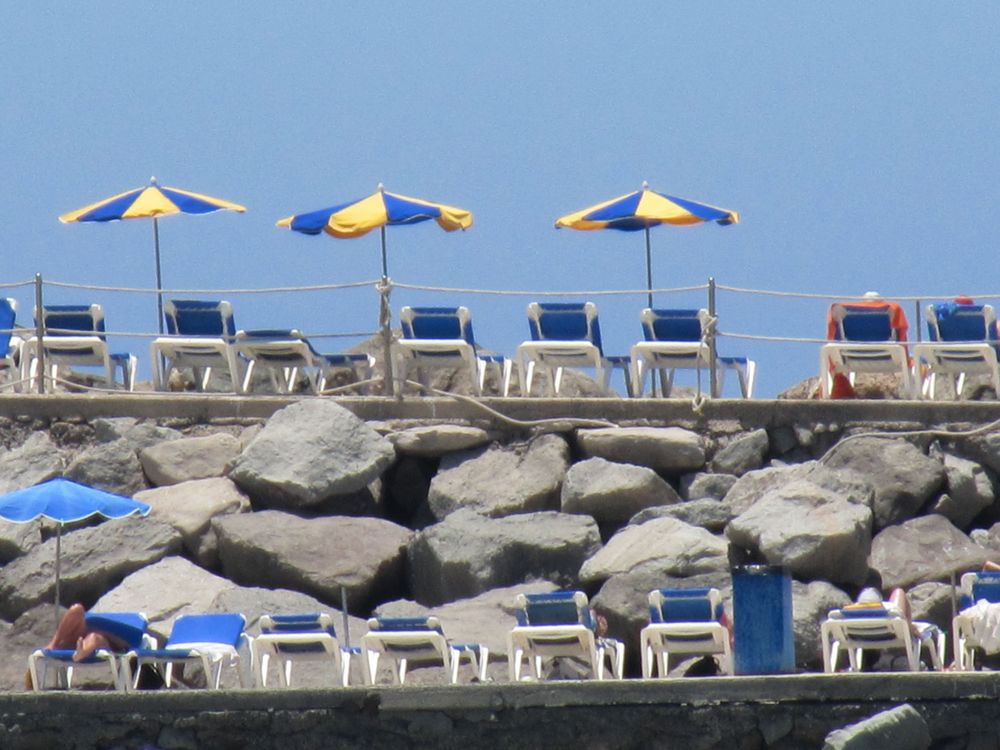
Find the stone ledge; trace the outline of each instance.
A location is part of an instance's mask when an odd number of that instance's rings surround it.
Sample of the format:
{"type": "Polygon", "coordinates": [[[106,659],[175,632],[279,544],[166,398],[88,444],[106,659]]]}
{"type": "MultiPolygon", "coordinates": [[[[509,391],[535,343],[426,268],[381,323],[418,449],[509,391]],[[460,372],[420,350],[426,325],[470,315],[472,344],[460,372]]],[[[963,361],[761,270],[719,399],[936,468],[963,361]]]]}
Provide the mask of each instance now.
{"type": "MultiPolygon", "coordinates": [[[[756,427],[792,426],[803,423],[823,423],[843,426],[849,423],[935,424],[954,423],[982,424],[1000,417],[1000,402],[988,401],[792,400],[759,400],[719,399],[705,402],[697,411],[690,401],[681,399],[567,398],[482,398],[483,410],[466,400],[440,397],[402,399],[368,396],[335,398],[336,402],[366,420],[411,419],[425,421],[458,420],[491,421],[501,426],[504,422],[487,410],[494,410],[516,420],[561,419],[602,419],[618,423],[644,422],[653,424],[700,423],[709,420],[731,420],[756,427]]],[[[109,417],[217,419],[265,419],[284,406],[310,396],[235,396],[224,394],[4,394],[0,395],[0,417],[85,418],[109,417]]]]}

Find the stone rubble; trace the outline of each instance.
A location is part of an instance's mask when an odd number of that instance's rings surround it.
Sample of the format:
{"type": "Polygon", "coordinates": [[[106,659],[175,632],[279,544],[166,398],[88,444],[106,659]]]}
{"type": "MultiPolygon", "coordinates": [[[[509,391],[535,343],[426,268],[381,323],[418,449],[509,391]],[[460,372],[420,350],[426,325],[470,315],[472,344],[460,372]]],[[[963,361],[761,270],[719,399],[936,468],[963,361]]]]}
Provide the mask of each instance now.
{"type": "MultiPolygon", "coordinates": [[[[659,586],[719,587],[731,616],[731,562],[747,560],[785,566],[792,574],[797,667],[820,669],[819,623],[828,611],[850,601],[866,583],[908,589],[916,616],[950,628],[950,577],[1000,557],[1000,511],[996,490],[1000,440],[994,436],[949,440],[853,437],[860,430],[831,424],[747,430],[732,421],[695,430],[670,425],[566,430],[560,434],[487,430],[473,424],[365,423],[331,400],[306,398],[251,426],[163,423],[125,418],[30,424],[10,422],[0,453],[0,490],[12,491],[60,474],[141,499],[154,507],[150,517],[67,525],[62,531],[61,602],[77,601],[100,610],[144,610],[162,636],[182,612],[241,610],[255,623],[266,611],[329,610],[340,629],[341,591],[346,591],[350,637],[359,637],[370,614],[437,614],[453,639],[487,641],[493,655],[490,677],[504,680],[506,639],[515,593],[582,587],[615,636],[629,645],[628,673],[638,673],[637,633],[648,620],[647,594],[659,586]]],[[[0,525],[0,690],[21,690],[26,652],[51,636],[55,539],[52,524],[0,525]]]]}

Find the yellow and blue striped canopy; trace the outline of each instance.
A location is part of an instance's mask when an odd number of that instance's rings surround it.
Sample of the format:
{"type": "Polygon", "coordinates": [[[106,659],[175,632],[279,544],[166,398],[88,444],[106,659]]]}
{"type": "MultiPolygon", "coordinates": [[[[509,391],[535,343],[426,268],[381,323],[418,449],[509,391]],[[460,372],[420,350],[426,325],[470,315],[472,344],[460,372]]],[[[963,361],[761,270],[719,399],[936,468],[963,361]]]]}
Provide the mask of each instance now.
{"type": "Polygon", "coordinates": [[[280,220],[276,224],[304,234],[314,235],[324,232],[338,238],[351,238],[363,236],[374,229],[385,226],[413,224],[433,219],[445,231],[465,230],[473,224],[472,213],[463,209],[422,200],[386,191],[380,186],[376,192],[364,198],[323,209],[295,215],[280,220]]]}
{"type": "Polygon", "coordinates": [[[136,218],[154,218],[178,213],[203,214],[221,210],[229,210],[241,213],[247,211],[244,206],[217,198],[176,188],[160,186],[153,179],[150,185],[121,193],[60,216],[59,220],[64,223],[81,222],[105,222],[136,218]]]}
{"type": "Polygon", "coordinates": [[[740,218],[737,212],[685,199],[658,193],[644,185],[642,189],[615,198],[567,215],[557,219],[555,226],[580,230],[617,229],[623,231],[638,231],[662,224],[687,225],[714,222],[723,225],[737,224],[740,218]]]}

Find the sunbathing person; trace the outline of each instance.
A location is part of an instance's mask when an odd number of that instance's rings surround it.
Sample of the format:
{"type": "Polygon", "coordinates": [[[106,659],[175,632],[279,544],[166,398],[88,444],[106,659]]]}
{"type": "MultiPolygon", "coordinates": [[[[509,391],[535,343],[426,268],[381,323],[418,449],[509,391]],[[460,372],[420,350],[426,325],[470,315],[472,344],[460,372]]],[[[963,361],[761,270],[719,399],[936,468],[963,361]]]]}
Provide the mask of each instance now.
{"type": "Polygon", "coordinates": [[[128,649],[128,645],[118,637],[108,632],[88,628],[86,620],[86,610],[81,604],[75,603],[66,611],[53,637],[47,645],[45,649],[74,649],[73,661],[78,662],[84,661],[100,648],[121,651],[128,649]]]}

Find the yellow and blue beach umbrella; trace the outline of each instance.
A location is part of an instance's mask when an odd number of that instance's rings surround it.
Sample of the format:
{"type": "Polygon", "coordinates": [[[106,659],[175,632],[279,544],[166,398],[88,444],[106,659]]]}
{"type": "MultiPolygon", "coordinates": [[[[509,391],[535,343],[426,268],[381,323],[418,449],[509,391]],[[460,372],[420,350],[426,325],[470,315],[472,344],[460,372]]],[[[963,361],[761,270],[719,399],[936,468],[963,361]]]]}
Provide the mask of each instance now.
{"type": "MultiPolygon", "coordinates": [[[[713,222],[724,226],[739,223],[738,212],[655,192],[644,182],[641,190],[626,194],[567,215],[557,219],[555,226],[587,231],[605,229],[615,229],[621,231],[645,231],[646,244],[647,288],[652,290],[650,239],[649,228],[663,224],[682,226],[713,222]]],[[[653,306],[651,290],[648,298],[649,306],[653,306]]]]}
{"type": "Polygon", "coordinates": [[[364,198],[323,209],[295,215],[280,220],[276,224],[310,236],[324,232],[338,238],[353,238],[362,236],[377,228],[381,233],[382,267],[382,277],[388,277],[385,232],[385,226],[407,225],[433,220],[445,231],[465,230],[473,224],[472,214],[467,210],[389,192],[380,184],[375,193],[364,198]]]}
{"type": "Polygon", "coordinates": [[[380,182],[375,193],[361,199],[310,212],[290,216],[278,221],[276,226],[289,228],[294,231],[309,235],[317,235],[324,232],[336,238],[353,238],[363,236],[376,228],[380,229],[383,285],[380,300],[380,325],[382,329],[385,363],[385,386],[387,394],[393,391],[391,367],[391,312],[388,300],[388,275],[385,227],[415,224],[433,219],[445,231],[465,230],[473,224],[472,213],[463,209],[388,192],[380,182]]]}
{"type": "Polygon", "coordinates": [[[163,332],[162,293],[159,234],[158,227],[158,217],[181,213],[190,214],[202,214],[225,210],[242,213],[247,210],[244,206],[206,195],[170,187],[158,185],[154,176],[147,186],[121,193],[60,216],[59,220],[64,223],[89,222],[105,222],[139,218],[153,218],[159,330],[163,332]]]}

